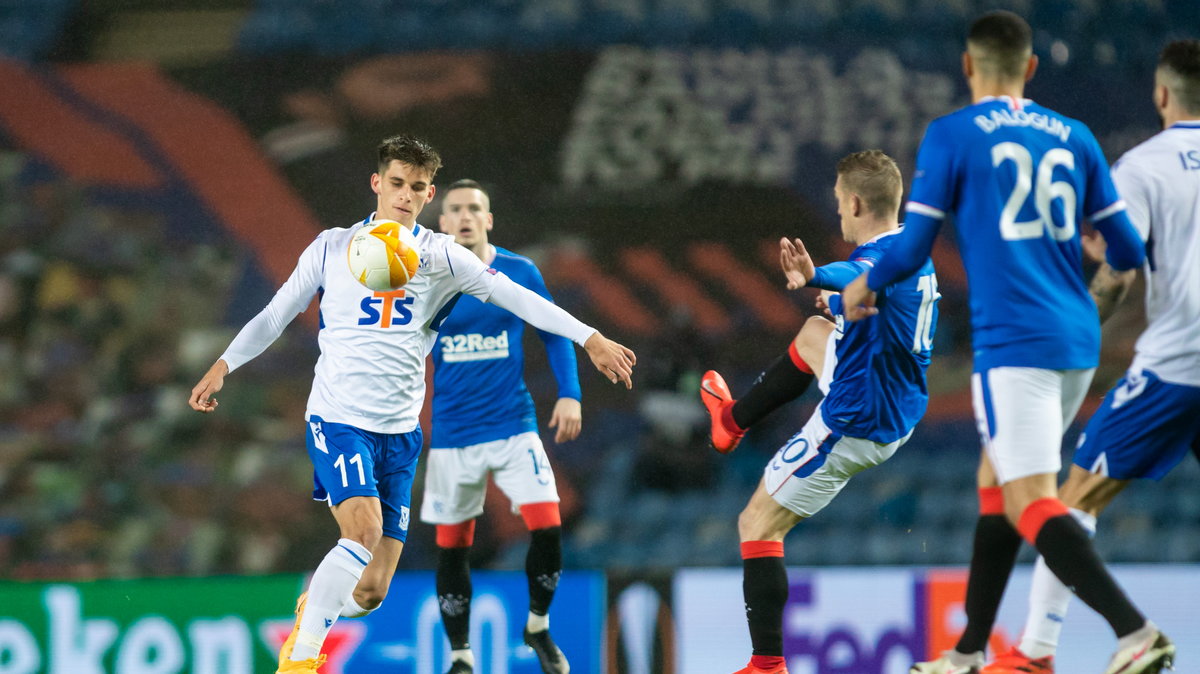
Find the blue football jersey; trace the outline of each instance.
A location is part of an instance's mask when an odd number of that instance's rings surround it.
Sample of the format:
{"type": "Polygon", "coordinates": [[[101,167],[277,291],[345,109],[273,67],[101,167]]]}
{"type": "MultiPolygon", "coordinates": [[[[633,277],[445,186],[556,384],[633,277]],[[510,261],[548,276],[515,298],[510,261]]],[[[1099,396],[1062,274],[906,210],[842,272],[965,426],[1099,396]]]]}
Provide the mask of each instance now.
{"type": "MultiPolygon", "coordinates": [[[[432,351],[434,367],[433,382],[431,446],[437,448],[461,447],[505,438],[538,429],[535,409],[523,377],[524,359],[522,346],[525,322],[510,312],[463,294],[438,329],[439,334],[432,351]]],[[[559,397],[581,398],[573,343],[565,337],[538,331],[547,351],[549,362],[557,380],[559,397]]],[[[517,283],[548,299],[552,299],[536,266],[529,259],[497,246],[492,268],[503,273],[517,283]]]]}
{"type": "MultiPolygon", "coordinates": [[[[829,428],[846,436],[887,443],[902,439],[914,428],[927,409],[928,395],[925,373],[929,363],[938,314],[937,302],[940,297],[932,261],[926,258],[915,273],[883,288],[877,297],[878,314],[860,322],[845,322],[839,295],[831,296],[830,307],[836,318],[835,353],[825,357],[836,357],[836,364],[822,408],[823,419],[829,428]]],[[[849,265],[872,268],[899,237],[898,230],[878,236],[856,248],[849,258],[849,265]]],[[[836,291],[857,276],[858,272],[849,274],[818,273],[816,280],[841,276],[841,283],[815,285],[836,291]]],[[[836,263],[822,268],[843,267],[848,263],[836,263]]]]}
{"type": "Polygon", "coordinates": [[[875,289],[908,272],[915,263],[911,256],[927,256],[938,227],[947,215],[952,215],[969,284],[975,370],[1004,366],[1075,370],[1097,366],[1100,334],[1098,316],[1083,277],[1079,226],[1088,219],[1106,236],[1109,263],[1118,269],[1129,269],[1142,261],[1142,247],[1113,185],[1104,156],[1087,126],[1027,100],[1004,97],[986,99],[931,122],[920,147],[909,201],[905,239],[870,273],[869,286],[875,289]]]}

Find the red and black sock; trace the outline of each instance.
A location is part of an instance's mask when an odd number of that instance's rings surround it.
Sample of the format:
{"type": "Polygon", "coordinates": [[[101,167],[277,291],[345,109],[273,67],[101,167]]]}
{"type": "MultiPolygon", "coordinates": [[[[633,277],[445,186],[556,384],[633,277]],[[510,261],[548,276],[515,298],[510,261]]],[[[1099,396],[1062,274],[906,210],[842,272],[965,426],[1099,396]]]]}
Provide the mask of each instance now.
{"type": "Polygon", "coordinates": [[[749,391],[735,402],[731,409],[732,419],[742,429],[747,429],[781,406],[803,394],[815,377],[811,368],[800,356],[793,341],[789,346],[787,353],[776,359],[756,380],[749,391]]]}
{"type": "Polygon", "coordinates": [[[561,575],[562,565],[561,525],[531,530],[531,542],[526,559],[526,569],[530,598],[530,611],[537,615],[547,615],[561,575]]]}
{"type": "Polygon", "coordinates": [[[470,547],[439,547],[438,562],[436,572],[436,590],[444,627],[452,650],[461,650],[469,647],[469,634],[470,604],[473,590],[470,576],[469,561],[470,547]]]}
{"type": "Polygon", "coordinates": [[[756,666],[767,669],[783,663],[782,629],[783,613],[788,595],[788,583],[783,558],[783,545],[781,541],[748,541],[741,544],[744,571],[743,588],[746,614],[753,648],[753,661],[756,666]]]}
{"type": "Polygon", "coordinates": [[[1043,498],[1031,503],[1022,514],[1019,521],[1019,529],[1023,537],[1037,548],[1050,570],[1086,604],[1102,615],[1108,622],[1118,637],[1123,637],[1142,627],[1147,620],[1130,601],[1108,571],[1095,551],[1093,544],[1087,533],[1071,515],[1065,505],[1056,498],[1043,498]]]}
{"type": "Polygon", "coordinates": [[[976,528],[965,602],[967,625],[955,648],[958,652],[967,654],[985,650],[997,612],[1021,545],[1021,537],[1006,519],[1001,487],[979,488],[980,515],[976,528]]]}

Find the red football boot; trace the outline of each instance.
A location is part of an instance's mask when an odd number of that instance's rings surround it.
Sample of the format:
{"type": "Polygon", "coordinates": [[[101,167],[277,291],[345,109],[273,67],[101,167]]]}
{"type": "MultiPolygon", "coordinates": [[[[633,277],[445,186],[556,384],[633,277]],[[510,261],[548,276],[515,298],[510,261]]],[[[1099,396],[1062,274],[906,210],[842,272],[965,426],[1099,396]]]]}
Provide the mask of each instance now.
{"type": "Polygon", "coordinates": [[[734,403],[726,382],[720,374],[710,369],[703,375],[700,386],[701,399],[711,419],[711,427],[710,440],[712,445],[718,452],[727,453],[734,451],[746,431],[735,426],[731,418],[727,421],[727,411],[734,403]]]}

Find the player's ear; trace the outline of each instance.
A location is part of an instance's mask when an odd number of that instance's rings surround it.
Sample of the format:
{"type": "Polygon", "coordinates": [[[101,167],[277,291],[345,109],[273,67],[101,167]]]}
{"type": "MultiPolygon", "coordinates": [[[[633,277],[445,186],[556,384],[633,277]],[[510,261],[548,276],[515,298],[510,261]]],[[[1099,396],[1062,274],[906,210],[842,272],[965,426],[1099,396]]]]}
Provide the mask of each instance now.
{"type": "Polygon", "coordinates": [[[492,231],[494,222],[494,218],[492,213],[488,212],[486,215],[486,220],[485,227],[486,231],[492,231]]]}
{"type": "Polygon", "coordinates": [[[1170,101],[1170,91],[1167,86],[1160,84],[1155,85],[1153,95],[1153,101],[1157,110],[1161,111],[1166,109],[1170,101]]]}
{"type": "Polygon", "coordinates": [[[1027,64],[1026,71],[1024,77],[1024,81],[1027,82],[1033,78],[1038,66],[1038,57],[1035,55],[1031,55],[1027,64]]]}
{"type": "Polygon", "coordinates": [[[428,188],[427,201],[431,201],[434,197],[436,193],[436,186],[431,182],[428,188]]]}
{"type": "Polygon", "coordinates": [[[850,193],[851,214],[855,217],[861,217],[865,207],[862,198],[856,193],[850,193]]]}
{"type": "Polygon", "coordinates": [[[973,76],[974,68],[973,61],[969,52],[970,51],[964,51],[962,55],[962,70],[965,78],[969,79],[973,76]]]}
{"type": "Polygon", "coordinates": [[[382,179],[379,173],[373,173],[370,180],[371,188],[374,193],[379,194],[380,192],[381,181],[382,179]]]}

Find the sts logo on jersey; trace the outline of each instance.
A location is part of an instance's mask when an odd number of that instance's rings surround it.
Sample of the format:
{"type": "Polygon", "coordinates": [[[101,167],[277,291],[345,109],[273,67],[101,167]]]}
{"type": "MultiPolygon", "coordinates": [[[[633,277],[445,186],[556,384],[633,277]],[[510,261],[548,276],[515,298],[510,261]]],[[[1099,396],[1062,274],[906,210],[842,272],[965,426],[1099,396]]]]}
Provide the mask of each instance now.
{"type": "Polygon", "coordinates": [[[392,291],[377,291],[362,299],[360,306],[362,313],[358,321],[359,326],[377,326],[381,328],[388,328],[394,325],[406,325],[412,321],[413,315],[410,306],[416,298],[406,297],[404,288],[392,291]]]}

